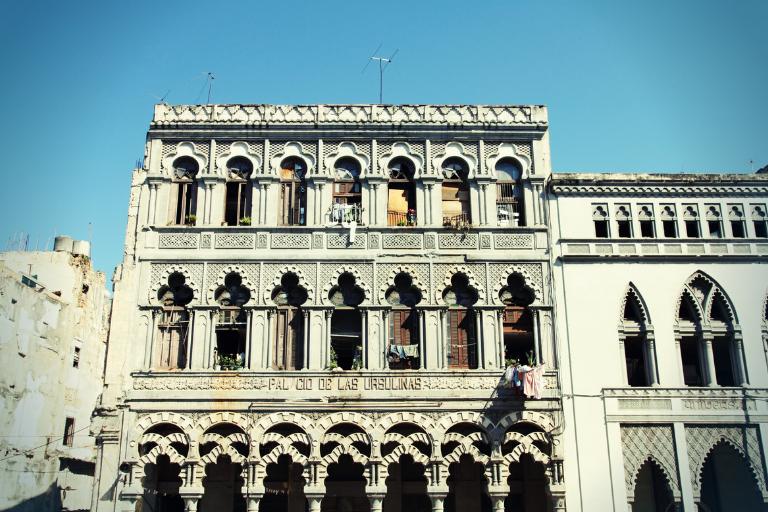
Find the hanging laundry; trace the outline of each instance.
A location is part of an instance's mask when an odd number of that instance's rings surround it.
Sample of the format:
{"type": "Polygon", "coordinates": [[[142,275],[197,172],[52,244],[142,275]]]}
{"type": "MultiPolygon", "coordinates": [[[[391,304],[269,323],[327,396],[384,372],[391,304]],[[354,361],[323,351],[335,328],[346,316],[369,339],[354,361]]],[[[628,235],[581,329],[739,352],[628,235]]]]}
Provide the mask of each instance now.
{"type": "Polygon", "coordinates": [[[417,345],[403,345],[401,347],[406,357],[413,358],[418,358],[419,356],[419,346],[417,345]]]}

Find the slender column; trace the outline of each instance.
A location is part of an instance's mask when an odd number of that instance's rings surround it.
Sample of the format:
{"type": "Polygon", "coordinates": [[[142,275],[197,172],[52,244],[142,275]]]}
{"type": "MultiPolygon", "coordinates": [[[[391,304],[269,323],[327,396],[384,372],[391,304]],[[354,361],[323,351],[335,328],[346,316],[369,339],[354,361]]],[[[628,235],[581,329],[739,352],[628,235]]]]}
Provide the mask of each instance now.
{"type": "Polygon", "coordinates": [[[682,498],[683,509],[687,512],[696,512],[697,509],[692,484],[689,475],[689,462],[687,445],[687,441],[685,433],[685,427],[683,423],[677,422],[673,424],[674,439],[674,443],[678,465],[680,487],[682,498]]]}
{"type": "Polygon", "coordinates": [[[251,495],[247,497],[247,512],[259,512],[259,506],[262,496],[257,496],[251,495]]]}
{"type": "Polygon", "coordinates": [[[148,370],[151,368],[153,351],[155,350],[155,339],[158,328],[158,319],[160,315],[160,312],[156,310],[151,310],[151,322],[147,336],[144,361],[144,370],[148,370]]]}
{"type": "MultiPolygon", "coordinates": [[[[184,500],[185,508],[185,512],[196,512],[198,508],[198,504],[199,498],[197,497],[185,497],[184,500]]],[[[250,512],[250,508],[249,511],[250,512]]]]}
{"type": "Polygon", "coordinates": [[[309,507],[309,512],[321,512],[321,504],[323,497],[321,496],[307,496],[309,507]]]}
{"type": "Polygon", "coordinates": [[[245,350],[245,358],[243,362],[244,368],[249,369],[251,368],[251,345],[252,331],[253,315],[253,311],[254,310],[250,309],[246,311],[246,327],[245,350]]]}
{"type": "Polygon", "coordinates": [[[681,337],[679,333],[675,332],[675,348],[679,364],[677,365],[678,371],[679,385],[684,386],[685,384],[684,371],[682,359],[681,344],[681,337]]]}
{"type": "Polygon", "coordinates": [[[487,225],[486,198],[487,186],[488,185],[484,183],[480,185],[480,202],[479,200],[480,206],[480,225],[487,225]]]}
{"type": "Polygon", "coordinates": [[[426,350],[425,335],[425,318],[424,311],[420,309],[417,309],[417,314],[419,330],[419,348],[420,368],[422,369],[426,368],[426,350]]]}
{"type": "Polygon", "coordinates": [[[383,503],[385,496],[384,494],[369,494],[368,497],[370,504],[370,512],[382,512],[383,503]]]}
{"type": "Polygon", "coordinates": [[[646,355],[648,363],[649,377],[650,377],[649,381],[651,386],[658,386],[659,382],[658,372],[656,362],[655,336],[653,332],[646,332],[646,355]]]}
{"type": "Polygon", "coordinates": [[[717,386],[716,373],[713,350],[713,334],[708,332],[703,334],[703,343],[702,347],[704,352],[703,357],[705,364],[707,376],[707,385],[711,387],[717,386]]]}
{"type": "Polygon", "coordinates": [[[619,337],[619,359],[618,364],[621,376],[621,385],[628,385],[628,378],[626,366],[626,353],[625,340],[625,336],[622,332],[619,337]]]}
{"type": "Polygon", "coordinates": [[[430,493],[429,495],[431,502],[432,508],[432,512],[443,512],[444,508],[444,501],[447,495],[446,493],[430,493]]]}
{"type": "Polygon", "coordinates": [[[490,496],[492,503],[492,508],[493,512],[504,512],[505,508],[504,503],[506,497],[507,496],[503,495],[494,494],[490,496]]]}
{"type": "Polygon", "coordinates": [[[534,339],[534,357],[537,364],[543,362],[541,354],[540,342],[539,329],[539,312],[537,309],[533,309],[532,312],[533,333],[534,339]]]}
{"type": "Polygon", "coordinates": [[[303,317],[303,336],[301,342],[303,345],[303,360],[302,369],[309,369],[309,353],[310,347],[309,343],[311,323],[310,322],[310,315],[309,310],[301,309],[303,317]]]}
{"type": "Polygon", "coordinates": [[[736,380],[740,386],[744,386],[748,385],[748,380],[746,370],[746,366],[744,357],[743,342],[741,332],[736,332],[733,337],[733,348],[736,373],[736,380]]]}
{"type": "Polygon", "coordinates": [[[499,360],[499,367],[506,368],[506,357],[505,359],[506,352],[505,348],[504,331],[503,318],[504,310],[502,309],[496,310],[498,341],[497,348],[499,360]]]}

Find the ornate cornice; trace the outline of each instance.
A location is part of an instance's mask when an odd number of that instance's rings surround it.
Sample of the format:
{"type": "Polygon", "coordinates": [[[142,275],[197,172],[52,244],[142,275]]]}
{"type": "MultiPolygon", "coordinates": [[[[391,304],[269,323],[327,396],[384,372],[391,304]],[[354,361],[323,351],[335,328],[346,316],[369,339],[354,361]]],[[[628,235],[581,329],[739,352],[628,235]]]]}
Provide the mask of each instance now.
{"type": "Polygon", "coordinates": [[[346,124],[474,125],[533,126],[544,127],[548,124],[546,107],[534,105],[255,105],[236,104],[226,105],[177,105],[157,104],[155,108],[152,126],[157,127],[182,124],[218,124],[241,125],[284,124],[295,125],[346,124]]]}
{"type": "Polygon", "coordinates": [[[611,196],[687,196],[691,197],[704,196],[762,196],[768,194],[768,186],[762,184],[750,186],[657,186],[639,186],[635,185],[615,186],[587,185],[552,185],[553,192],[562,195],[590,196],[594,195],[611,196]]]}

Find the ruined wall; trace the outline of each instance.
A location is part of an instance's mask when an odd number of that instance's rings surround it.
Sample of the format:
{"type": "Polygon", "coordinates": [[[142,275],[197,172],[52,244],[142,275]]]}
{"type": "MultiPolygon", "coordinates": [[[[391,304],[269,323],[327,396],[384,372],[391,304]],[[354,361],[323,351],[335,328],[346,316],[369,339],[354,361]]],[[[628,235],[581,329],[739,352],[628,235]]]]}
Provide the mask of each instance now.
{"type": "Polygon", "coordinates": [[[104,285],[106,276],[93,270],[89,258],[62,252],[19,252],[0,254],[0,359],[4,364],[4,371],[0,373],[0,472],[0,509],[25,510],[83,510],[89,507],[95,452],[94,438],[90,436],[90,417],[100,394],[110,300],[104,285]],[[64,443],[66,417],[74,420],[74,434],[70,447],[64,443]]]}

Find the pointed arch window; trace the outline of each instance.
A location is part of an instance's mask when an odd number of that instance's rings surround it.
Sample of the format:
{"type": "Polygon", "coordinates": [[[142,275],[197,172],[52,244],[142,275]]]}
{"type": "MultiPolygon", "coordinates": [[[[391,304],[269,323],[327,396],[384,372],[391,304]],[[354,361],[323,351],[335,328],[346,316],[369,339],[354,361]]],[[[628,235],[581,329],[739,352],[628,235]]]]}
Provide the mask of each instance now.
{"type": "Polygon", "coordinates": [[[248,332],[247,312],[243,307],[250,299],[250,291],[243,285],[241,276],[234,272],[225,276],[224,285],[218,288],[214,297],[219,306],[217,314],[215,332],[216,336],[215,359],[215,365],[222,370],[238,370],[246,365],[247,336],[248,332]]]}
{"type": "Polygon", "coordinates": [[[388,168],[389,175],[388,194],[387,217],[389,226],[416,226],[416,186],[414,178],[415,172],[413,163],[405,157],[397,157],[390,162],[388,168]]]}
{"type": "Polygon", "coordinates": [[[277,370],[298,370],[307,367],[306,352],[306,314],[303,307],[308,298],[307,290],[300,285],[298,276],[293,273],[286,273],[281,279],[281,284],[272,292],[272,300],[277,306],[275,325],[275,333],[273,345],[271,367],[277,370]]]}
{"type": "Polygon", "coordinates": [[[238,156],[230,159],[227,163],[228,176],[226,186],[225,209],[225,223],[229,226],[246,225],[251,225],[251,219],[250,217],[253,185],[251,179],[253,168],[251,161],[244,157],[238,156]]]}
{"type": "Polygon", "coordinates": [[[175,204],[174,222],[178,225],[196,225],[197,187],[196,177],[199,171],[199,165],[196,159],[189,156],[182,156],[173,161],[173,184],[175,191],[175,204]]]}
{"type": "Polygon", "coordinates": [[[335,162],[335,171],[333,195],[333,221],[338,222],[355,222],[360,223],[362,220],[362,187],[360,179],[361,168],[360,164],[355,158],[349,157],[342,157],[335,162]]]}
{"type": "Polygon", "coordinates": [[[307,168],[305,162],[299,158],[295,157],[288,157],[281,163],[280,176],[280,200],[278,216],[279,225],[289,226],[294,225],[302,226],[306,225],[307,195],[307,187],[306,178],[307,168]]]}
{"type": "Polygon", "coordinates": [[[496,176],[497,180],[496,185],[496,203],[498,226],[525,226],[523,202],[522,169],[518,162],[508,157],[497,162],[495,168],[496,176]]]}
{"type": "Polygon", "coordinates": [[[689,279],[682,292],[675,330],[675,336],[680,348],[684,384],[691,386],[742,386],[748,384],[741,331],[732,305],[722,288],[706,274],[698,272],[689,279]]]}
{"type": "Polygon", "coordinates": [[[154,358],[154,367],[160,369],[182,369],[186,367],[189,336],[191,321],[191,316],[186,306],[190,303],[193,297],[192,289],[186,284],[184,275],[177,271],[169,275],[167,283],[158,290],[158,299],[162,304],[157,325],[158,329],[158,337],[155,343],[154,358]]]}
{"type": "Polygon", "coordinates": [[[468,178],[469,170],[465,161],[457,157],[450,157],[443,162],[442,167],[443,180],[442,187],[442,202],[443,226],[466,226],[471,224],[470,189],[468,178]]]}
{"type": "Polygon", "coordinates": [[[473,307],[479,299],[477,290],[470,285],[468,277],[460,272],[451,277],[451,283],[443,293],[443,300],[449,306],[446,313],[447,333],[447,351],[448,367],[452,369],[474,369],[478,368],[479,359],[478,355],[477,316],[473,307]]]}
{"type": "Polygon", "coordinates": [[[393,307],[388,313],[388,339],[387,358],[390,369],[419,369],[421,359],[421,316],[416,306],[422,299],[421,291],[413,284],[413,280],[409,274],[401,273],[395,276],[393,286],[388,289],[385,296],[387,302],[393,307]]]}
{"type": "Polygon", "coordinates": [[[622,315],[619,327],[619,338],[621,350],[624,359],[625,381],[629,386],[636,387],[652,386],[658,384],[658,378],[656,361],[654,332],[645,306],[638,292],[631,284],[625,295],[622,315]]]}

